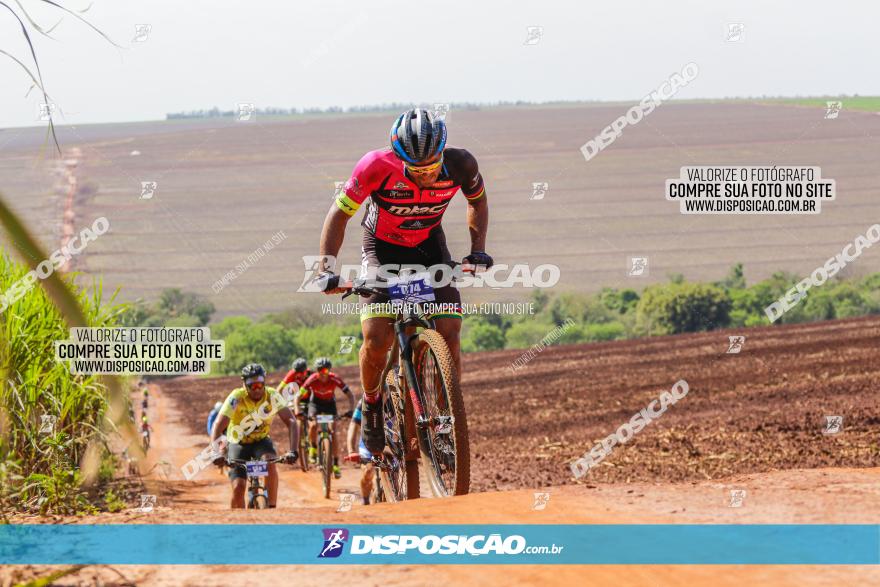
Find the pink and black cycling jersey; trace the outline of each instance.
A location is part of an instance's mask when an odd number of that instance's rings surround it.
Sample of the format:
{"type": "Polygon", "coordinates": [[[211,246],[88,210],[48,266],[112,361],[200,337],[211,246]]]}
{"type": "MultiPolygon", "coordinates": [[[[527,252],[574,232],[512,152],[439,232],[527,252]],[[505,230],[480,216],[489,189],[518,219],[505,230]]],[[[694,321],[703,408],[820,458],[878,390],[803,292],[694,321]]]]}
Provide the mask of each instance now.
{"type": "Polygon", "coordinates": [[[426,240],[433,229],[440,226],[442,217],[452,198],[460,189],[468,202],[476,202],[485,196],[484,184],[475,159],[467,150],[449,147],[445,149],[441,173],[433,184],[425,188],[420,188],[406,175],[403,163],[388,149],[371,151],[361,158],[343,189],[336,199],[337,206],[350,217],[358,210],[363,202],[369,198],[368,207],[362,224],[367,232],[384,241],[406,247],[414,247],[426,240]]]}

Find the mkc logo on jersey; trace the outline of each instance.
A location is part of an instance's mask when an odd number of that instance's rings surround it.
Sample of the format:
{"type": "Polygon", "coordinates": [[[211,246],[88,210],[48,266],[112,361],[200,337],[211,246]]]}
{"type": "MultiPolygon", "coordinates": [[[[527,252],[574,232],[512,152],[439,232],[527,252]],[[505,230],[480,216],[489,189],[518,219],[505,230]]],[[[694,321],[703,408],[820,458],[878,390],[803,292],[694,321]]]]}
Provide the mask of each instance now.
{"type": "Polygon", "coordinates": [[[349,531],[344,528],[326,528],[322,530],[324,538],[323,547],[317,558],[334,558],[338,557],[342,554],[345,542],[349,539],[349,531]]]}
{"type": "Polygon", "coordinates": [[[421,206],[417,205],[407,206],[403,205],[399,206],[390,206],[388,210],[391,214],[404,215],[438,214],[442,212],[448,204],[446,203],[442,203],[431,206],[421,206]]]}

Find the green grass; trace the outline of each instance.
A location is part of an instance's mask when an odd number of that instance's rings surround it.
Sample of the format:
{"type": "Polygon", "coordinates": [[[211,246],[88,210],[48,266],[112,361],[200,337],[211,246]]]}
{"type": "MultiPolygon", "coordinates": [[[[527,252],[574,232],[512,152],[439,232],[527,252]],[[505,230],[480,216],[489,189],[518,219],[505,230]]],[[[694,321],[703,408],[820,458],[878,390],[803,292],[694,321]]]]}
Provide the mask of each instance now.
{"type": "MultiPolygon", "coordinates": [[[[0,504],[17,509],[74,512],[85,506],[80,488],[85,478],[80,468],[89,447],[105,445],[107,439],[105,417],[108,413],[108,389],[99,377],[72,375],[66,365],[54,359],[54,341],[69,338],[68,324],[42,287],[35,285],[0,316],[0,373],[5,374],[0,394],[0,406],[5,420],[0,445],[0,474],[3,478],[4,489],[0,504]],[[40,430],[43,416],[56,419],[54,429],[49,432],[40,430]]],[[[74,298],[83,312],[84,324],[90,326],[114,326],[122,308],[102,301],[99,285],[91,292],[73,287],[72,278],[63,279],[75,293],[74,298]]],[[[14,262],[0,250],[0,290],[7,291],[28,273],[29,268],[14,262]]]]}
{"type": "Polygon", "coordinates": [[[762,100],[761,103],[792,105],[818,107],[825,108],[828,101],[838,101],[842,102],[842,111],[851,110],[871,112],[880,112],[880,96],[830,96],[826,97],[804,98],[778,98],[762,100]]]}

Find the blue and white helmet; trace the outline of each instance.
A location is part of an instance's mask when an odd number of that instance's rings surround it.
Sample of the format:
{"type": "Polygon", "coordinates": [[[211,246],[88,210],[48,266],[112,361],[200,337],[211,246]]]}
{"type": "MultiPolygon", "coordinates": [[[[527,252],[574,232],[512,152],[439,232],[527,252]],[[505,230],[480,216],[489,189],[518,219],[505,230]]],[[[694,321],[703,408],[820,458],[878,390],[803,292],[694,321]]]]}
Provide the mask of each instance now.
{"type": "Polygon", "coordinates": [[[398,117],[392,127],[390,134],[391,148],[397,157],[410,164],[417,164],[432,159],[442,152],[446,145],[447,133],[445,122],[425,109],[419,108],[409,110],[398,117]]]}

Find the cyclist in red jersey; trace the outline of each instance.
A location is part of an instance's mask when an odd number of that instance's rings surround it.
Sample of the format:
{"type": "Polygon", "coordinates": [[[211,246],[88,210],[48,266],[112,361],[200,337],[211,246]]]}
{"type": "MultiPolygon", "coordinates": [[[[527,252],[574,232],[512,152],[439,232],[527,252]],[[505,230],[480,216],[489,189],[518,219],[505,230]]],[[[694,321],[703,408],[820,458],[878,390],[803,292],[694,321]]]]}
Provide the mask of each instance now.
{"type": "MultiPolygon", "coordinates": [[[[460,190],[468,203],[467,220],[471,241],[471,253],[463,260],[469,264],[490,267],[494,261],[484,250],[488,223],[488,205],[483,181],[476,159],[466,150],[446,146],[447,131],[444,121],[423,109],[412,109],[397,118],[391,130],[391,149],[371,151],[362,157],[325,219],[320,242],[320,255],[335,260],[343,242],[346,224],[364,202],[368,201],[363,227],[362,263],[366,274],[382,265],[421,265],[425,267],[450,264],[451,260],[441,225],[441,219],[452,198],[460,190]]],[[[361,301],[370,304],[361,316],[364,341],[359,354],[364,397],[362,433],[367,449],[374,454],[380,454],[384,447],[384,428],[381,397],[381,376],[387,353],[393,342],[393,310],[375,311],[378,296],[364,296],[361,301]]],[[[444,308],[433,316],[436,328],[446,341],[455,362],[456,374],[460,373],[460,355],[461,301],[459,291],[451,284],[434,289],[434,302],[444,308]]],[[[331,262],[325,262],[318,284],[328,294],[343,292],[331,262]]]]}
{"type": "MultiPolygon", "coordinates": [[[[353,413],[355,406],[355,400],[353,394],[347,384],[337,375],[329,370],[333,364],[325,356],[316,360],[315,367],[316,371],[304,382],[302,387],[308,400],[309,436],[309,458],[314,462],[316,457],[317,431],[315,416],[319,414],[330,414],[337,417],[336,391],[340,391],[348,397],[350,410],[344,415],[350,417],[353,413]]],[[[339,449],[337,422],[334,418],[333,425],[333,472],[336,479],[340,478],[341,474],[338,461],[339,449]]],[[[294,409],[298,412],[303,395],[299,394],[294,401],[294,409]]]]}
{"type": "MultiPolygon", "coordinates": [[[[303,388],[304,381],[314,373],[307,368],[307,362],[305,358],[300,357],[293,361],[291,368],[276,388],[282,395],[293,394],[301,395],[303,399],[307,399],[308,394],[303,388]],[[292,389],[295,383],[297,389],[292,389]],[[290,390],[285,390],[290,386],[290,390]]],[[[298,417],[302,414],[296,413],[294,414],[298,417]]]]}

